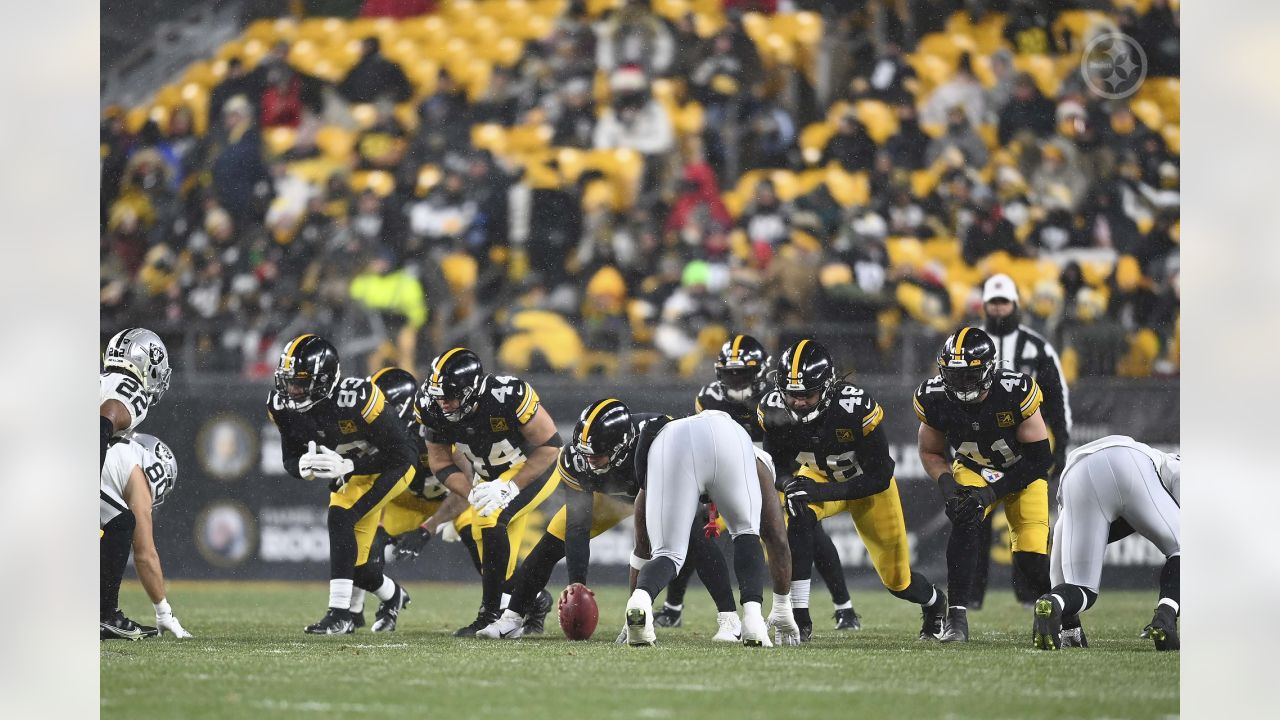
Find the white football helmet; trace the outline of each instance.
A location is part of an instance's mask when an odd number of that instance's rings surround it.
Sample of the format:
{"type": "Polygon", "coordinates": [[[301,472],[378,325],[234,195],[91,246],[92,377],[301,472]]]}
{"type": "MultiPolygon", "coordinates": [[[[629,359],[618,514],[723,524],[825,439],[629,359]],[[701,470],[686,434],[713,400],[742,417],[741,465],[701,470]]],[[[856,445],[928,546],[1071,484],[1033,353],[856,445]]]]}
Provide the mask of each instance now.
{"type": "Polygon", "coordinates": [[[125,370],[137,378],[153,403],[159,400],[169,386],[171,371],[168,352],[162,340],[153,332],[144,328],[128,328],[117,333],[109,342],[103,356],[104,369],[117,368],[125,370]]]}
{"type": "Polygon", "coordinates": [[[140,444],[148,453],[156,458],[157,462],[151,463],[143,469],[151,489],[153,508],[158,507],[173,489],[176,483],[177,475],[177,466],[176,459],[170,448],[158,438],[148,434],[137,433],[133,435],[132,440],[140,444]]]}

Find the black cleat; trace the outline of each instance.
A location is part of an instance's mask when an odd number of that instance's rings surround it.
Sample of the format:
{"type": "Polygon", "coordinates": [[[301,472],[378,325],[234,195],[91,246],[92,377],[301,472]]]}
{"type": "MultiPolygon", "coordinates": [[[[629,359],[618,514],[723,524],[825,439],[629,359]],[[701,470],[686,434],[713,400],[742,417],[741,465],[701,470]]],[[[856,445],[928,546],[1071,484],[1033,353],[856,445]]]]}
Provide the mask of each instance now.
{"type": "Polygon", "coordinates": [[[682,606],[679,610],[665,603],[662,609],[654,615],[654,622],[655,626],[670,628],[679,628],[682,624],[682,606]]]}
{"type": "Polygon", "coordinates": [[[1157,651],[1173,651],[1180,650],[1180,643],[1177,626],[1177,615],[1169,605],[1158,605],[1155,611],[1153,619],[1143,630],[1141,637],[1153,639],[1157,651]]]}
{"type": "Polygon", "coordinates": [[[939,638],[942,643],[967,643],[969,639],[969,631],[967,623],[967,614],[965,609],[957,608],[950,608],[943,635],[939,638]]]}
{"type": "Polygon", "coordinates": [[[811,642],[813,630],[813,625],[811,624],[799,624],[799,636],[802,643],[811,642]]]}
{"type": "Polygon", "coordinates": [[[853,608],[836,610],[832,618],[836,621],[835,630],[860,630],[862,626],[860,617],[853,608]]]}
{"type": "Polygon", "coordinates": [[[523,635],[540,635],[544,633],[545,627],[545,620],[553,604],[553,597],[544,589],[539,592],[534,601],[533,608],[524,616],[523,635]]]}
{"type": "Polygon", "coordinates": [[[395,631],[399,612],[411,604],[411,598],[402,586],[397,584],[395,593],[391,599],[381,602],[375,616],[375,621],[371,629],[374,633],[395,631]]]}
{"type": "Polygon", "coordinates": [[[923,640],[939,640],[944,632],[944,625],[947,614],[947,599],[942,590],[935,587],[938,596],[933,604],[922,606],[922,624],[918,639],[923,640]]]}
{"type": "Polygon", "coordinates": [[[1087,638],[1082,627],[1077,627],[1073,628],[1063,628],[1061,636],[1061,643],[1064,648],[1068,647],[1087,648],[1088,646],[1087,638]]]}
{"type": "Polygon", "coordinates": [[[157,628],[139,624],[125,616],[121,610],[117,609],[106,618],[100,619],[100,640],[122,639],[129,640],[137,640],[156,636],[160,633],[157,628]]]}
{"type": "Polygon", "coordinates": [[[453,633],[453,637],[468,638],[474,638],[478,631],[486,627],[498,619],[500,613],[488,611],[481,608],[476,618],[472,623],[457,630],[453,633]]]}
{"type": "Polygon", "coordinates": [[[349,610],[329,607],[323,619],[304,628],[304,632],[308,634],[329,635],[354,633],[355,627],[353,615],[349,610]]]}
{"type": "Polygon", "coordinates": [[[1059,650],[1062,645],[1062,619],[1061,610],[1049,595],[1045,595],[1036,600],[1033,611],[1033,646],[1042,650],[1059,650]]]}
{"type": "Polygon", "coordinates": [[[353,629],[359,629],[364,627],[366,623],[364,616],[363,611],[357,612],[351,610],[351,616],[353,623],[353,629]]]}

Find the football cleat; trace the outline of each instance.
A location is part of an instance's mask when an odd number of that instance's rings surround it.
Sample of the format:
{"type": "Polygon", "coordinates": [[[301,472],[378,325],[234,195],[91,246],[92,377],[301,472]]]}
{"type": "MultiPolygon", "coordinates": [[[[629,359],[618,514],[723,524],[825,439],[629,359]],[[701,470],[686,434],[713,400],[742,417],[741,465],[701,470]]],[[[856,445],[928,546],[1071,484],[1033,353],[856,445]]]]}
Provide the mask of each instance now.
{"type": "Polygon", "coordinates": [[[330,607],[320,621],[307,626],[304,630],[307,634],[328,635],[354,633],[355,627],[352,614],[349,610],[330,607]]]}
{"type": "Polygon", "coordinates": [[[363,628],[366,624],[363,611],[357,612],[352,611],[351,613],[354,629],[358,629],[363,628]]]}
{"type": "Polygon", "coordinates": [[[682,607],[678,609],[668,604],[664,603],[662,608],[654,617],[654,625],[669,628],[677,628],[681,626],[682,622],[682,607]]]}
{"type": "Polygon", "coordinates": [[[835,630],[861,630],[861,618],[853,608],[835,610],[833,618],[836,621],[835,630]]]}
{"type": "Polygon", "coordinates": [[[937,640],[943,635],[944,625],[947,614],[947,599],[942,590],[935,587],[938,596],[934,603],[930,605],[922,606],[922,624],[918,639],[923,640],[937,640]]]}
{"type": "Polygon", "coordinates": [[[458,629],[453,634],[454,637],[475,637],[478,631],[486,627],[494,622],[498,619],[498,613],[485,610],[481,608],[475,620],[468,625],[458,629]]]}
{"type": "MultiPolygon", "coordinates": [[[[724,642],[737,643],[742,637],[742,623],[736,612],[723,612],[718,614],[717,620],[719,628],[712,638],[713,642],[724,642]]],[[[655,624],[658,622],[655,616],[655,624]]]]}
{"type": "Polygon", "coordinates": [[[774,647],[769,637],[767,624],[761,615],[747,612],[741,622],[741,635],[743,647],[774,647]]]}
{"type": "Polygon", "coordinates": [[[1067,647],[1088,648],[1088,642],[1082,627],[1069,628],[1071,629],[1063,628],[1061,635],[1061,641],[1062,647],[1067,647]]]}
{"type": "Polygon", "coordinates": [[[799,632],[799,636],[802,643],[806,643],[811,641],[813,632],[813,626],[811,622],[807,624],[798,624],[799,632]]]}
{"type": "Polygon", "coordinates": [[[100,620],[100,640],[122,639],[135,640],[158,636],[160,631],[154,627],[139,624],[125,616],[120,610],[116,609],[109,617],[100,620]]]}
{"type": "Polygon", "coordinates": [[[1057,650],[1061,648],[1062,642],[1062,621],[1061,610],[1049,595],[1043,595],[1034,603],[1033,618],[1033,646],[1042,650],[1057,650]]]}
{"type": "Polygon", "coordinates": [[[545,628],[545,620],[553,604],[553,597],[544,589],[539,592],[534,601],[533,608],[523,617],[523,635],[542,635],[545,628]]]}
{"type": "Polygon", "coordinates": [[[372,632],[390,632],[395,631],[399,612],[411,604],[411,598],[402,586],[396,584],[395,593],[391,599],[381,602],[375,616],[375,621],[372,626],[372,632]]]}
{"type": "Polygon", "coordinates": [[[656,635],[653,628],[653,615],[650,607],[631,606],[629,601],[629,606],[626,610],[626,629],[627,643],[632,646],[653,646],[656,641],[656,635]]]}
{"type": "Polygon", "coordinates": [[[483,639],[518,639],[528,632],[526,618],[510,610],[506,610],[501,617],[475,633],[475,637],[483,639]]]}
{"type": "Polygon", "coordinates": [[[940,641],[945,643],[958,642],[968,643],[969,639],[969,633],[966,610],[959,608],[951,608],[940,641]]]}
{"type": "Polygon", "coordinates": [[[1180,642],[1177,627],[1177,616],[1173,609],[1167,605],[1159,605],[1156,609],[1152,621],[1144,629],[1141,635],[1142,638],[1153,639],[1157,651],[1167,651],[1180,650],[1180,642]]]}

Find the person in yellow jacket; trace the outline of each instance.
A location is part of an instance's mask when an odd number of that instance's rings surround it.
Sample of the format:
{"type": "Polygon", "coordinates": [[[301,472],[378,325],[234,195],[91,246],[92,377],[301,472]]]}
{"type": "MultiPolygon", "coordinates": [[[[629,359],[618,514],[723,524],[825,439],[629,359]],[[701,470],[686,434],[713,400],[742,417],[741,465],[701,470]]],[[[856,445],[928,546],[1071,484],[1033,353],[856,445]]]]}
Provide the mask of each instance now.
{"type": "Polygon", "coordinates": [[[397,366],[411,370],[416,353],[417,334],[428,318],[428,307],[424,290],[414,271],[406,267],[393,271],[390,255],[382,254],[374,258],[363,271],[352,279],[349,291],[350,297],[380,315],[389,335],[395,338],[394,348],[385,346],[369,357],[371,370],[382,366],[382,360],[389,355],[397,366]]]}

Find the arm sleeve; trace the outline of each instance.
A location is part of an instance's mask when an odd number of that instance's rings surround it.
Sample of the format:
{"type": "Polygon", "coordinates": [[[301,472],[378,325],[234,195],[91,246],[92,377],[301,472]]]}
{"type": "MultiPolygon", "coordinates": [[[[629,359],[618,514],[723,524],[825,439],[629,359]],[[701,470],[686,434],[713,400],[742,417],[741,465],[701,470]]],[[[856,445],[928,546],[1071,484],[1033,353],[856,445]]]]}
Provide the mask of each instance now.
{"type": "Polygon", "coordinates": [[[565,553],[569,582],[586,584],[590,555],[590,534],[592,522],[594,498],[593,493],[577,491],[565,487],[566,505],[565,553]]]}
{"type": "Polygon", "coordinates": [[[852,500],[870,496],[888,490],[895,468],[895,463],[890,454],[884,431],[877,427],[867,435],[857,455],[862,462],[862,474],[846,482],[816,483],[812,494],[817,501],[824,502],[839,500],[852,500]]]}
{"type": "Polygon", "coordinates": [[[299,462],[306,449],[306,440],[301,438],[286,424],[281,424],[269,410],[268,415],[276,423],[281,435],[281,446],[282,460],[285,471],[293,477],[301,479],[301,474],[299,468],[299,462]]]}
{"type": "Polygon", "coordinates": [[[1023,457],[1015,466],[1005,473],[1001,479],[989,485],[998,498],[1025,488],[1037,479],[1046,477],[1054,460],[1048,439],[1023,445],[1023,457]]]}

